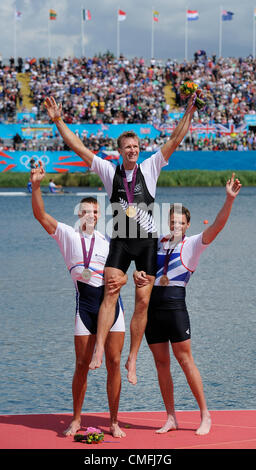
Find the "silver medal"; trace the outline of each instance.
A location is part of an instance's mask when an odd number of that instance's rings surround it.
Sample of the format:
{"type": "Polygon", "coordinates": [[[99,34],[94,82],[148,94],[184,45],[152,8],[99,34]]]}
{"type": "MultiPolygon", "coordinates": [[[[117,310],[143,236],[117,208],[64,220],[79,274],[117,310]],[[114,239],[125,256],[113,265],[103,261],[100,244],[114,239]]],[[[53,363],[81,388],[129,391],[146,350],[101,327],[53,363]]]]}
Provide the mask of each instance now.
{"type": "Polygon", "coordinates": [[[88,281],[89,280],[90,280],[92,274],[91,273],[90,269],[86,268],[88,269],[84,269],[82,273],[82,275],[83,279],[88,281]]]}

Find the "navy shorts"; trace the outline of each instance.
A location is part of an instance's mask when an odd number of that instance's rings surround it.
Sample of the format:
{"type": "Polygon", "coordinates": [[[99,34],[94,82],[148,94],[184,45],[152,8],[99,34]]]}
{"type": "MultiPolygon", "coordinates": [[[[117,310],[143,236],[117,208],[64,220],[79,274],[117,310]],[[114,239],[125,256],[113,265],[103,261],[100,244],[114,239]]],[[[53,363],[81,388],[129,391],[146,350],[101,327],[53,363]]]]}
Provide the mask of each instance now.
{"type": "Polygon", "coordinates": [[[111,267],[119,269],[126,273],[132,261],[134,261],[137,271],[145,271],[147,275],[155,276],[157,269],[157,238],[150,238],[146,239],[140,238],[133,239],[113,238],[110,242],[109,254],[106,262],[105,267],[111,267]]]}
{"type": "MultiPolygon", "coordinates": [[[[100,306],[104,296],[104,286],[96,287],[91,286],[83,282],[77,281],[76,317],[79,317],[88,332],[84,332],[84,333],[76,331],[76,334],[97,334],[97,326],[98,314],[100,306]]],[[[120,296],[116,304],[115,315],[114,321],[110,331],[113,331],[113,327],[118,323],[116,331],[124,331],[123,310],[120,296]]],[[[79,331],[79,327],[77,324],[77,328],[79,331]]]]}
{"type": "Polygon", "coordinates": [[[191,338],[190,322],[185,300],[185,288],[173,286],[162,287],[154,286],[152,292],[148,310],[148,319],[145,334],[146,339],[148,344],[162,343],[167,342],[175,343],[187,340],[191,338]]]}

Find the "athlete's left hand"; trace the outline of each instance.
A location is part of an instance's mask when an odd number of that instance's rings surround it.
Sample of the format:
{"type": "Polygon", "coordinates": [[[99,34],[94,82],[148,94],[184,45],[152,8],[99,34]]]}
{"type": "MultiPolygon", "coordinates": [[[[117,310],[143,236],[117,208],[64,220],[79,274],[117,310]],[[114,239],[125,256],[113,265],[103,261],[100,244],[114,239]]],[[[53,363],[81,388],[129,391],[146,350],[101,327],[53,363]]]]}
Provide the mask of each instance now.
{"type": "Polygon", "coordinates": [[[228,180],[226,186],[226,190],[227,196],[232,198],[233,200],[237,196],[240,190],[242,185],[239,180],[240,179],[235,178],[235,173],[232,173],[232,177],[228,180]]]}
{"type": "Polygon", "coordinates": [[[187,111],[191,111],[195,112],[197,109],[195,102],[197,97],[199,98],[203,98],[203,94],[201,89],[198,88],[189,98],[187,105],[187,111]]]}
{"type": "Polygon", "coordinates": [[[143,287],[149,284],[150,282],[147,275],[144,271],[134,271],[133,276],[134,281],[137,287],[143,287]]]}
{"type": "Polygon", "coordinates": [[[45,176],[45,171],[41,161],[39,161],[39,166],[36,162],[35,168],[31,169],[31,173],[30,174],[32,185],[38,184],[39,185],[44,178],[45,176]]]}

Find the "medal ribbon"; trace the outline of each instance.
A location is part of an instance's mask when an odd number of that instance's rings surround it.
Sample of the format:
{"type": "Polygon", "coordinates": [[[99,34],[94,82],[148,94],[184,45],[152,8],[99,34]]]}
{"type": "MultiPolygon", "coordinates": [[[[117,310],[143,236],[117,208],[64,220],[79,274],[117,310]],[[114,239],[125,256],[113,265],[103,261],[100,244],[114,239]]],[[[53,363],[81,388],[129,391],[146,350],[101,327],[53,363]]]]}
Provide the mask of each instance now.
{"type": "Polygon", "coordinates": [[[93,234],[93,237],[91,239],[89,251],[87,256],[85,241],[83,236],[82,238],[81,236],[82,250],[83,248],[84,266],[87,269],[90,263],[92,255],[94,245],[95,241],[95,237],[93,234]]]}
{"type": "Polygon", "coordinates": [[[121,167],[121,172],[125,188],[128,201],[129,204],[133,203],[134,197],[134,192],[136,177],[138,166],[137,164],[133,172],[132,180],[131,185],[131,189],[129,189],[125,171],[123,165],[121,167]]]}
{"type": "Polygon", "coordinates": [[[167,274],[168,266],[171,256],[175,248],[171,249],[173,250],[168,249],[166,254],[165,256],[163,272],[163,275],[166,275],[167,274]]]}
{"type": "MultiPolygon", "coordinates": [[[[163,275],[165,275],[167,274],[168,266],[170,259],[172,254],[179,242],[178,241],[172,249],[167,249],[167,253],[166,253],[164,262],[163,275]]],[[[185,237],[183,235],[182,240],[183,241],[185,237]]]]}

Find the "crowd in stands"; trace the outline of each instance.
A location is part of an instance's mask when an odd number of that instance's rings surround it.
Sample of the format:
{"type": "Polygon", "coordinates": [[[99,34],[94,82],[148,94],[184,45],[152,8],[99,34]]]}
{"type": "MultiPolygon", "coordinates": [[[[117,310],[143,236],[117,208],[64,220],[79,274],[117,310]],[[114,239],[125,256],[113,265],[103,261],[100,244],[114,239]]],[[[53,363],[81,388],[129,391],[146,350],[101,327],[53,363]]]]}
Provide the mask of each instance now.
{"type": "Polygon", "coordinates": [[[195,59],[193,62],[180,64],[177,68],[174,63],[170,69],[170,77],[177,95],[178,105],[180,105],[179,86],[188,78],[196,82],[203,91],[207,99],[207,105],[204,111],[199,115],[203,123],[211,120],[217,123],[225,124],[232,123],[238,126],[243,123],[245,114],[255,114],[256,96],[256,61],[250,56],[246,58],[221,58],[217,60],[215,56],[208,59],[204,51],[199,51],[201,54],[195,54],[195,59]]]}
{"type": "MultiPolygon", "coordinates": [[[[68,58],[53,60],[37,59],[18,60],[16,65],[11,58],[9,65],[3,65],[0,61],[0,122],[15,122],[18,103],[22,105],[20,86],[16,76],[18,72],[29,72],[31,95],[36,122],[45,123],[49,122],[44,105],[45,98],[51,94],[62,104],[64,120],[68,123],[84,124],[91,123],[117,124],[122,123],[147,123],[155,125],[173,122],[169,114],[171,110],[165,96],[165,86],[170,83],[176,94],[175,110],[184,111],[185,103],[181,100],[179,92],[180,85],[187,80],[194,80],[204,92],[207,104],[204,110],[199,112],[194,120],[205,124],[212,122],[224,125],[232,124],[238,126],[244,123],[244,114],[255,114],[256,104],[256,61],[250,56],[246,58],[224,58],[208,57],[204,51],[197,51],[192,61],[179,63],[170,59],[164,62],[152,59],[148,64],[141,58],[128,59],[121,56],[118,61],[111,54],[90,58],[68,58]]],[[[180,147],[181,150],[199,149],[220,150],[242,150],[255,149],[254,131],[250,131],[247,135],[225,136],[217,134],[215,138],[199,138],[195,133],[185,138],[180,147]]],[[[38,148],[58,150],[65,149],[62,140],[56,137],[44,140],[23,141],[18,144],[21,149],[28,150],[38,148]]],[[[108,137],[94,136],[87,141],[87,136],[79,136],[95,150],[102,147],[115,148],[116,142],[108,137]]],[[[155,140],[142,139],[142,150],[155,150],[165,138],[164,134],[155,140]]]]}
{"type": "Polygon", "coordinates": [[[13,58],[10,59],[10,64],[7,66],[3,65],[1,57],[0,58],[0,122],[15,122],[16,118],[17,106],[22,100],[20,92],[20,85],[16,77],[17,73],[17,68],[15,62],[13,58]]]}

